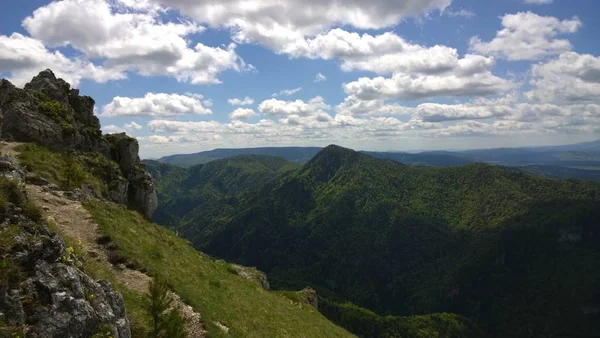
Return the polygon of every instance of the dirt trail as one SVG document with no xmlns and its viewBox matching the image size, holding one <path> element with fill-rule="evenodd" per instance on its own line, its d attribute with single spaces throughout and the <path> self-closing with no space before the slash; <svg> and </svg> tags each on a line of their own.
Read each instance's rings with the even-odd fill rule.
<svg viewBox="0 0 600 338">
<path fill-rule="evenodd" d="M 74 201 L 66 197 L 62 191 L 50 191 L 41 186 L 26 184 L 27 194 L 42 210 L 44 217 L 52 219 L 61 233 L 79 242 L 83 248 L 94 259 L 108 266 L 117 280 L 128 288 L 146 295 L 151 277 L 139 271 L 126 268 L 124 265 L 116 266 L 109 262 L 107 250 L 104 246 L 97 243 L 97 239 L 102 236 L 99 226 L 93 219 L 91 215 L 79 201 Z M 170 292 L 176 306 L 180 309 L 183 316 L 186 320 L 186 329 L 190 338 L 202 338 L 207 334 L 203 327 L 200 314 L 196 312 L 182 301 L 179 296 L 174 293 Z M 17 158 L 18 154 L 14 149 L 19 143 L 8 143 L 2 142 L 2 154 Z"/>
</svg>

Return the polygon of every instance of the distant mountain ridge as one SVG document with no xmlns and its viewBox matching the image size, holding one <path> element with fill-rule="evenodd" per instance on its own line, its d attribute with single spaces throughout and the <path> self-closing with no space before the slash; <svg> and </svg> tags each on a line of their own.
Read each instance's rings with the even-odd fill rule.
<svg viewBox="0 0 600 338">
<path fill-rule="evenodd" d="M 520 168 L 526 171 L 549 178 L 567 178 L 593 180 L 600 180 L 600 140 L 596 141 L 560 146 L 482 149 L 461 151 L 425 151 L 421 153 L 361 151 L 363 153 L 381 159 L 387 159 L 410 165 L 439 166 L 458 166 L 476 162 L 483 162 L 493 164 Z M 194 165 L 206 163 L 216 160 L 242 155 L 263 155 L 276 156 L 303 165 L 316 155 L 323 148 L 317 147 L 266 147 L 259 148 L 218 149 L 191 154 L 181 154 L 162 157 L 156 162 L 173 164 L 186 168 Z M 535 171 L 528 167 L 536 166 Z"/>
</svg>

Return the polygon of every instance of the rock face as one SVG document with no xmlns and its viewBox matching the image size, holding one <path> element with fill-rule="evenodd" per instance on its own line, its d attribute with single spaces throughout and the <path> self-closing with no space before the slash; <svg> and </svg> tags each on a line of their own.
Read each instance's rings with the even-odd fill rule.
<svg viewBox="0 0 600 338">
<path fill-rule="evenodd" d="M 117 195 L 119 200 L 126 200 L 128 205 L 132 208 L 141 212 L 146 218 L 150 219 L 152 215 L 156 210 L 158 206 L 158 200 L 151 176 L 143 168 L 140 163 L 140 160 L 138 155 L 139 147 L 138 141 L 134 138 L 128 136 L 124 133 L 118 134 L 110 134 L 105 136 L 110 146 L 110 151 L 111 157 L 119 166 L 121 171 L 127 179 L 128 183 L 127 187 L 124 191 L 126 195 L 124 196 Z"/>
<path fill-rule="evenodd" d="M 87 150 L 102 150 L 103 147 L 99 119 L 93 114 L 94 100 L 86 96 L 79 96 L 79 91 L 71 88 L 64 80 L 56 78 L 52 71 L 44 70 L 22 89 L 17 88 L 5 79 L 0 81 L 0 109 L 3 114 L 0 125 L 3 138 L 13 138 L 18 141 L 37 142 L 57 150 L 68 150 L 72 149 Z"/>
<path fill-rule="evenodd" d="M 95 281 L 82 270 L 80 258 L 74 254 L 71 248 L 67 248 L 60 237 L 52 232 L 38 214 L 29 206 L 26 194 L 19 185 L 20 180 L 24 178 L 22 169 L 8 158 L 2 157 L 0 161 L 0 193 L 3 197 L 0 203 L 0 273 L 0 322 L 4 323 L 0 330 L 0 336 L 20 337 L 24 336 L 44 338 L 63 337 L 82 338 L 100 334 L 104 337 L 127 338 L 131 337 L 129 321 L 126 315 L 123 298 L 112 290 L 110 283 L 106 281 Z"/>
<path fill-rule="evenodd" d="M 144 171 L 138 155 L 139 147 L 137 140 L 124 134 L 102 135 L 98 118 L 94 114 L 94 100 L 88 96 L 80 96 L 78 89 L 71 89 L 69 84 L 61 79 L 57 79 L 51 70 L 44 70 L 21 89 L 16 87 L 6 80 L 0 80 L 0 138 L 11 141 L 35 142 L 60 152 L 69 151 L 97 152 L 117 163 L 118 167 L 102 176 L 108 187 L 104 197 L 118 203 L 126 204 L 130 208 L 140 211 L 145 217 L 150 218 L 157 208 L 157 198 L 151 176 Z"/>
</svg>

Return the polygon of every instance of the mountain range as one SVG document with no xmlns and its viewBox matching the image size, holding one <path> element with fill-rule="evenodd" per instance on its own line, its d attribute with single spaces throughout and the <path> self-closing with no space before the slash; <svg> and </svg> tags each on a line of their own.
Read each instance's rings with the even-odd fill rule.
<svg viewBox="0 0 600 338">
<path fill-rule="evenodd" d="M 541 178 L 522 171 L 481 163 L 441 167 L 403 164 L 376 153 L 371 155 L 331 145 L 301 165 L 276 157 L 260 155 L 230 157 L 186 168 L 146 160 L 145 167 L 155 178 L 160 204 L 154 220 L 173 229 L 199 249 L 213 255 L 267 271 L 275 288 L 288 288 L 308 284 L 317 289 L 327 307 L 320 310 L 337 323 L 362 336 L 381 336 L 382 332 L 370 332 L 387 318 L 436 313 L 455 313 L 471 319 L 491 337 L 592 337 L 599 331 L 598 310 L 600 306 L 599 280 L 600 252 L 600 185 L 593 182 Z"/>
<path fill-rule="evenodd" d="M 434 166 L 456 166 L 476 162 L 480 162 L 517 168 L 546 177 L 563 179 L 567 178 L 593 180 L 600 180 L 600 140 L 590 142 L 559 146 L 484 149 L 460 151 L 428 151 L 416 153 L 400 152 L 385 152 L 361 151 L 376 158 L 393 160 L 404 164 Z M 316 155 L 323 148 L 315 147 L 268 147 L 258 148 L 219 149 L 191 154 L 183 154 L 161 157 L 158 162 L 178 165 L 185 168 L 199 164 L 207 163 L 211 161 L 228 158 L 240 155 L 261 155 L 276 156 L 295 163 L 304 164 Z"/>
</svg>

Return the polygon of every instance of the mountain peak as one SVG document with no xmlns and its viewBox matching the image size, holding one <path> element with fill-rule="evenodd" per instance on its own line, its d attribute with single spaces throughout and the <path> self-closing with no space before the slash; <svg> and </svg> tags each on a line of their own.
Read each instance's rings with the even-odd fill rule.
<svg viewBox="0 0 600 338">
<path fill-rule="evenodd" d="M 335 175 L 337 171 L 346 166 L 356 163 L 363 155 L 351 149 L 350 149 L 335 145 L 329 145 L 322 150 L 311 160 L 304 166 L 303 171 L 316 178 L 317 181 L 326 181 Z"/>
</svg>

